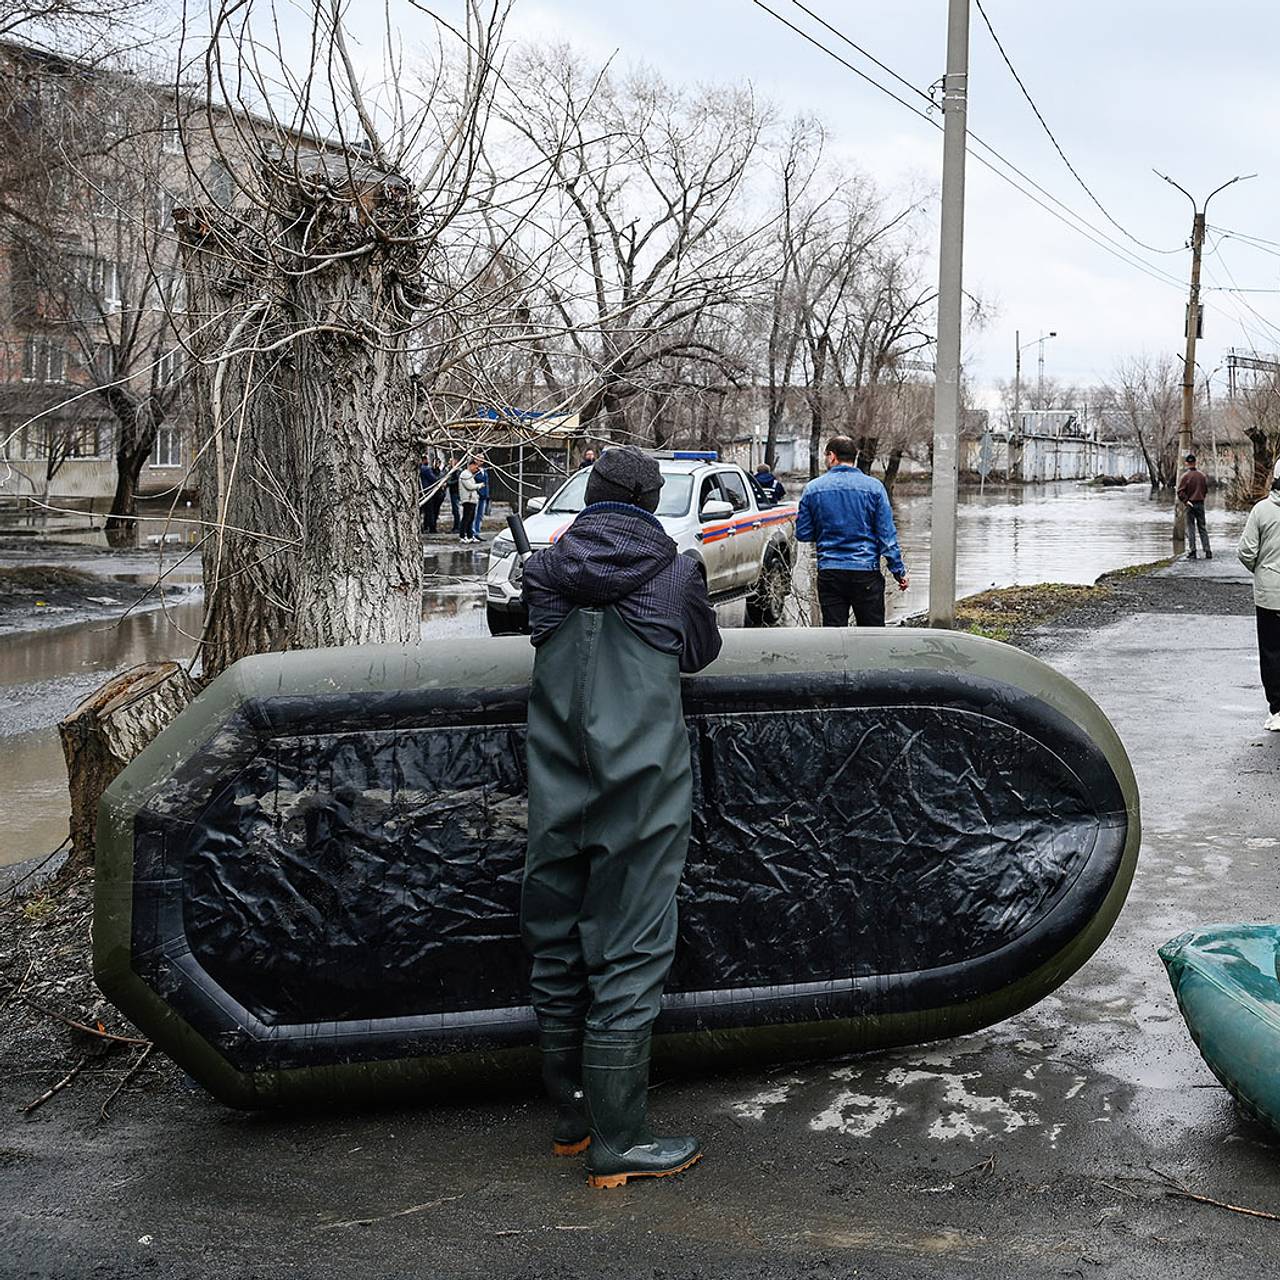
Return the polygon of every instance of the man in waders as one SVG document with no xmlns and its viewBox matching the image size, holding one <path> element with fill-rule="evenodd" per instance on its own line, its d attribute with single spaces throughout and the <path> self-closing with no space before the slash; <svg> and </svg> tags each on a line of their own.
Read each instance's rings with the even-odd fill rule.
<svg viewBox="0 0 1280 1280">
<path fill-rule="evenodd" d="M 702 1154 L 695 1137 L 654 1137 L 646 1121 L 650 1039 L 677 938 L 676 898 L 690 834 L 692 783 L 688 738 L 681 708 L 680 671 L 699 671 L 716 657 L 722 642 L 697 563 L 681 555 L 654 516 L 663 480 L 656 462 L 635 448 L 607 449 L 589 472 L 585 508 L 553 545 L 530 558 L 523 573 L 535 659 L 529 704 L 528 749 L 529 824 L 521 925 L 532 960 L 532 1001 L 539 1023 L 544 1082 L 558 1110 L 552 1151 L 565 1156 L 585 1150 L 590 1185 L 615 1188 L 633 1177 L 664 1177 L 687 1169 Z"/>
</svg>

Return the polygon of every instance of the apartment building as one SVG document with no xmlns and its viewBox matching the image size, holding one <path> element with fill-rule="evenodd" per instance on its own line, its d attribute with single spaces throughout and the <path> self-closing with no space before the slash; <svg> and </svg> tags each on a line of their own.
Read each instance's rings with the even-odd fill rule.
<svg viewBox="0 0 1280 1280">
<path fill-rule="evenodd" d="M 175 207 L 235 205 L 234 172 L 245 172 L 263 146 L 283 142 L 309 150 L 324 149 L 324 142 L 281 133 L 271 122 L 221 108 L 162 84 L 65 60 L 10 42 L 0 42 L 0 502 L 30 498 L 106 511 L 118 483 L 117 453 L 133 451 L 139 497 L 190 492 L 197 446 L 193 433 L 187 360 L 181 335 L 186 329 L 184 286 L 172 216 Z"/>
</svg>

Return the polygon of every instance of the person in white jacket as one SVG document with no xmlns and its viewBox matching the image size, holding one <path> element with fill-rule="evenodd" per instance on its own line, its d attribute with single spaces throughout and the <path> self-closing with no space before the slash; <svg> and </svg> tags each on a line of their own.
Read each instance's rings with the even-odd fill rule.
<svg viewBox="0 0 1280 1280">
<path fill-rule="evenodd" d="M 1254 506 L 1249 515 L 1239 543 L 1238 556 L 1241 562 L 1253 575 L 1261 678 L 1270 713 L 1264 724 L 1265 729 L 1280 733 L 1280 460 L 1274 467 L 1272 488 L 1268 496 Z"/>
<path fill-rule="evenodd" d="M 459 475 L 459 492 L 461 508 L 461 529 L 460 542 L 465 543 L 473 543 L 481 541 L 475 535 L 473 529 L 479 496 L 479 482 L 476 477 L 480 467 L 479 459 L 473 457 Z"/>
</svg>

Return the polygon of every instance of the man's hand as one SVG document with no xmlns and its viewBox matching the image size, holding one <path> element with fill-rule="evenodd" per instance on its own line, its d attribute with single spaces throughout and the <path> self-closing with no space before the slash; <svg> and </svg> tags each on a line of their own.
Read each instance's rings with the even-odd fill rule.
<svg viewBox="0 0 1280 1280">
<path fill-rule="evenodd" d="M 903 592 L 907 591 L 909 586 L 909 575 L 905 574 L 896 579 L 900 591 Z"/>
</svg>

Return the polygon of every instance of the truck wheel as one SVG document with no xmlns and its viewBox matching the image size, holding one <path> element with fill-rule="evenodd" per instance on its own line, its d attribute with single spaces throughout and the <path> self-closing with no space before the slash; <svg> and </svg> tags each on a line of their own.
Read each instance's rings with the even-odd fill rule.
<svg viewBox="0 0 1280 1280">
<path fill-rule="evenodd" d="M 512 635 L 523 634 L 525 630 L 518 617 L 504 611 L 495 610 L 492 606 L 486 604 L 486 617 L 489 633 L 493 636 Z"/>
<path fill-rule="evenodd" d="M 766 562 L 759 579 L 747 598 L 745 605 L 746 625 L 754 627 L 773 627 L 783 625 L 785 605 L 791 589 L 791 569 L 779 555 L 773 555 Z"/>
</svg>

